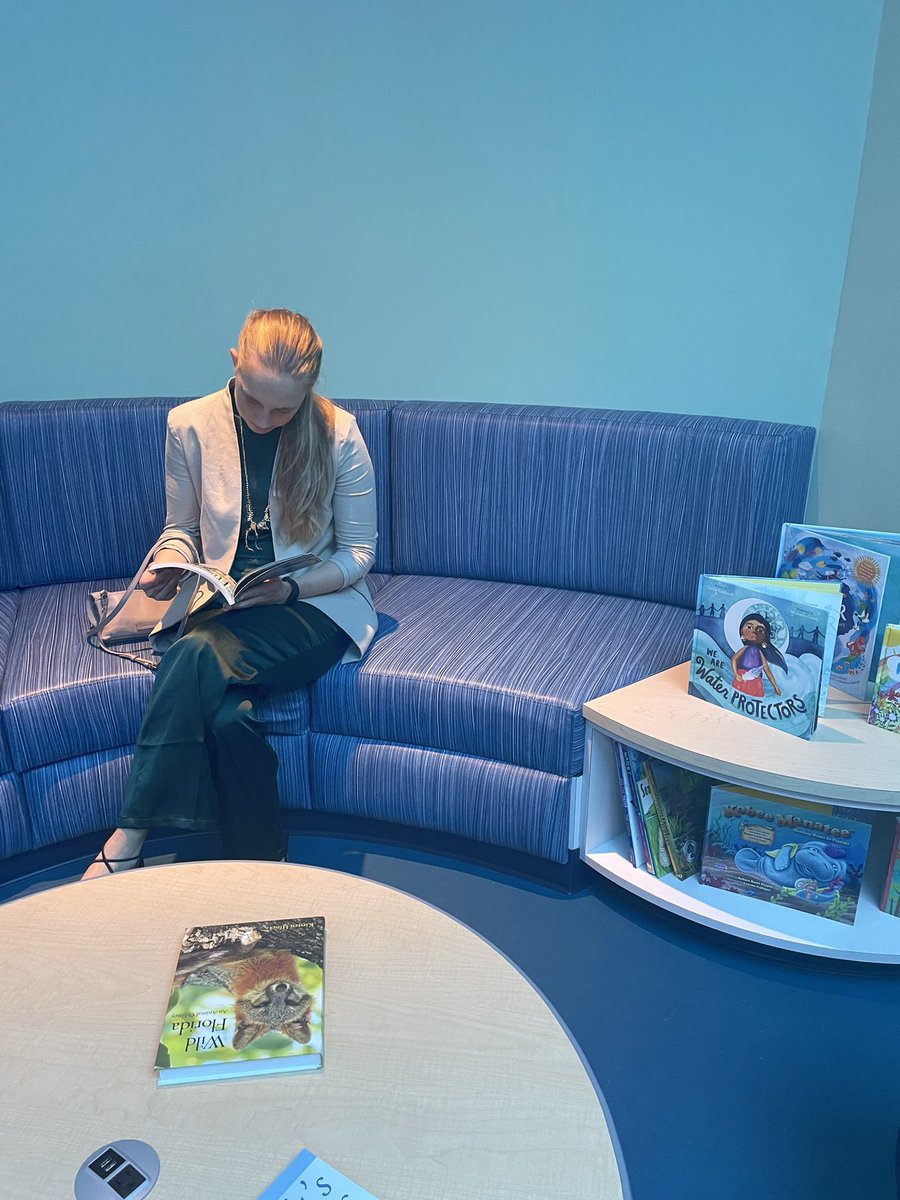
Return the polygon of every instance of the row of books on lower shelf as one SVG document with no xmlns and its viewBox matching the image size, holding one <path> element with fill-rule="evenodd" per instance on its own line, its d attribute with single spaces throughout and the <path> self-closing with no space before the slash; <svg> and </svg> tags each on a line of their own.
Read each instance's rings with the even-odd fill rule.
<svg viewBox="0 0 900 1200">
<path fill-rule="evenodd" d="M 854 924 L 871 835 L 871 814 L 834 805 L 798 800 L 721 783 L 616 743 L 616 753 L 632 864 L 659 877 L 672 875 L 681 880 L 697 875 L 701 884 L 816 915 L 845 924 Z M 881 909 L 900 917 L 900 821 L 897 817 L 889 868 L 881 890 Z"/>
</svg>

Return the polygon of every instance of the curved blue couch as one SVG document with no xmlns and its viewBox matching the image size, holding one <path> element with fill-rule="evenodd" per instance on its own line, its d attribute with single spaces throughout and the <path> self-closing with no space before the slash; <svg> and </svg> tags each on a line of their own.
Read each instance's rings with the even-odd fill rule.
<svg viewBox="0 0 900 1200">
<path fill-rule="evenodd" d="M 577 842 L 577 803 L 584 745 L 583 702 L 686 658 L 697 578 L 701 572 L 771 574 L 781 521 L 802 519 L 814 443 L 809 427 L 706 416 L 505 405 L 341 400 L 358 419 L 376 467 L 381 537 L 370 583 L 380 621 L 379 635 L 361 664 L 337 666 L 311 688 L 266 694 L 260 707 L 279 755 L 282 799 L 293 828 L 349 817 L 448 836 L 562 865 Z M 84 645 L 85 593 L 100 585 L 123 586 L 164 520 L 163 449 L 166 412 L 180 400 L 146 398 L 0 404 L 0 499 L 4 537 L 0 545 L 0 858 L 13 859 L 113 825 L 151 674 Z"/>
</svg>

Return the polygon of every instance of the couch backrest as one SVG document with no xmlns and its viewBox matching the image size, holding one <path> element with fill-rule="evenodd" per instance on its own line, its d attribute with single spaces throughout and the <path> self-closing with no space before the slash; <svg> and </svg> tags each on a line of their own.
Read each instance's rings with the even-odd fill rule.
<svg viewBox="0 0 900 1200">
<path fill-rule="evenodd" d="M 164 450 L 166 413 L 182 398 L 144 398 L 0 403 L 0 510 L 3 532 L 0 542 L 0 590 L 59 582 L 125 577 L 133 573 L 164 523 Z M 375 464 L 381 529 L 375 570 L 390 572 L 389 403 L 363 400 L 338 402 L 356 416 Z"/>
<path fill-rule="evenodd" d="M 585 590 L 688 606 L 694 603 L 698 576 L 703 572 L 772 574 L 781 522 L 803 517 L 815 435 L 810 427 L 738 419 L 658 413 L 483 404 L 407 402 L 396 404 L 392 412 L 393 552 L 394 572 L 472 577 Z"/>
</svg>

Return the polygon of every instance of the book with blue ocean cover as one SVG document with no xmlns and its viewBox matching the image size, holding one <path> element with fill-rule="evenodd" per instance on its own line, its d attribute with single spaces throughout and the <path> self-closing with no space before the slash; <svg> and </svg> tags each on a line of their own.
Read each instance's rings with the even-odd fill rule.
<svg viewBox="0 0 900 1200">
<path fill-rule="evenodd" d="M 900 535 L 870 531 L 784 524 L 782 530 L 775 575 L 780 578 L 805 583 L 836 582 L 841 590 L 842 604 L 831 669 L 831 684 L 860 699 L 866 699 L 868 683 L 874 676 L 877 663 L 876 651 L 888 622 L 900 622 Z"/>
<path fill-rule="evenodd" d="M 712 788 L 700 877 L 700 883 L 849 925 L 855 921 L 872 829 L 870 814 L 820 802 L 802 801 L 735 786 L 717 785 Z"/>
<path fill-rule="evenodd" d="M 699 582 L 689 677 L 689 693 L 713 704 L 766 725 L 806 739 L 811 737 L 824 710 L 841 606 L 841 594 L 838 582 L 803 583 L 780 579 L 703 575 Z"/>
</svg>

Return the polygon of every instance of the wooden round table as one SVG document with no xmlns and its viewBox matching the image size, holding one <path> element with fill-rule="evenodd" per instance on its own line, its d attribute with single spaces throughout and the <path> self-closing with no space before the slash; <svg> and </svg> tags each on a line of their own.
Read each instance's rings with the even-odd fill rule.
<svg viewBox="0 0 900 1200">
<path fill-rule="evenodd" d="M 0 906 L 0 1007 L 5 1023 L 0 1120 L 0 1195 L 9 1200 L 72 1196 L 74 1176 L 87 1155 L 107 1142 L 128 1138 L 146 1141 L 158 1152 L 162 1167 L 152 1200 L 207 1196 L 222 1200 L 254 1200 L 304 1145 L 382 1200 L 623 1200 L 619 1168 L 602 1104 L 571 1040 L 533 986 L 495 949 L 453 918 L 393 888 L 342 873 L 287 864 L 222 862 L 162 866 L 59 887 Z M 182 933 L 193 925 L 309 916 L 326 917 L 325 1066 L 323 1071 L 157 1089 L 153 1064 Z"/>
</svg>

